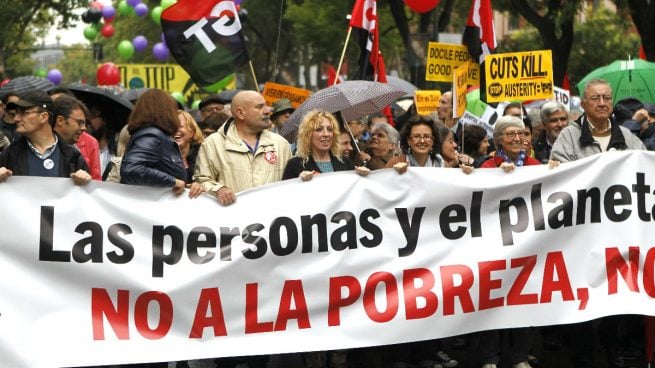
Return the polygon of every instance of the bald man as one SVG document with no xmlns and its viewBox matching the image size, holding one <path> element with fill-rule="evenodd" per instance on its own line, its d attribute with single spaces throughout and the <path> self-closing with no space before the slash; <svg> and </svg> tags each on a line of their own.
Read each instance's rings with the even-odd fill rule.
<svg viewBox="0 0 655 368">
<path fill-rule="evenodd" d="M 194 181 L 200 183 L 205 191 L 214 195 L 222 205 L 232 204 L 236 199 L 236 193 L 248 189 L 275 182 L 280 181 L 286 164 L 291 157 L 291 152 L 289 144 L 284 138 L 268 130 L 271 125 L 270 117 L 271 108 L 266 105 L 265 100 L 261 94 L 254 91 L 241 91 L 232 98 L 231 111 L 234 120 L 226 122 L 216 133 L 209 136 L 201 146 L 198 154 L 194 176 Z"/>
</svg>

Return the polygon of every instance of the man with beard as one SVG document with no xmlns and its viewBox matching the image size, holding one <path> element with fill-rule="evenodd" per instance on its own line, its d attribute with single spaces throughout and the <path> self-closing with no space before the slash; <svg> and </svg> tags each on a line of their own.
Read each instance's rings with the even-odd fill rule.
<svg viewBox="0 0 655 368">
<path fill-rule="evenodd" d="M 204 191 L 214 194 L 222 205 L 232 204 L 236 199 L 236 193 L 248 189 L 281 180 L 285 166 L 291 155 L 289 143 L 282 137 L 269 130 L 271 123 L 270 118 L 271 108 L 267 106 L 265 100 L 261 94 L 254 91 L 242 91 L 233 96 L 231 108 L 233 120 L 226 123 L 214 134 L 210 135 L 201 145 L 197 159 L 194 180 L 202 185 Z"/>
<path fill-rule="evenodd" d="M 542 123 L 543 129 L 542 133 L 534 140 L 533 146 L 535 154 L 535 158 L 545 164 L 549 161 L 552 148 L 561 131 L 568 126 L 569 122 L 568 112 L 566 108 L 562 103 L 555 101 L 550 101 L 541 106 L 540 113 L 540 119 Z"/>
</svg>

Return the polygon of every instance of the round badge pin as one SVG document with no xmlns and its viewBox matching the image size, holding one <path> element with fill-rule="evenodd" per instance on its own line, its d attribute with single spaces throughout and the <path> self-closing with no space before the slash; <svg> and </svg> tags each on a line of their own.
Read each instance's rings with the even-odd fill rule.
<svg viewBox="0 0 655 368">
<path fill-rule="evenodd" d="M 271 152 L 266 152 L 264 156 L 266 161 L 271 164 L 275 164 L 277 161 L 277 156 L 275 151 L 269 151 Z"/>
<path fill-rule="evenodd" d="M 43 163 L 44 168 L 48 170 L 52 169 L 54 166 L 55 165 L 53 160 L 48 158 L 49 159 L 44 160 Z"/>
</svg>

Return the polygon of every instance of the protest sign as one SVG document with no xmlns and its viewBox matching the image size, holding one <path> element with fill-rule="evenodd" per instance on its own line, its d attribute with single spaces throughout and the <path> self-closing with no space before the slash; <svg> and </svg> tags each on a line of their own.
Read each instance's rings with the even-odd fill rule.
<svg viewBox="0 0 655 368">
<path fill-rule="evenodd" d="M 454 69 L 462 65 L 468 64 L 467 78 L 469 85 L 474 85 L 479 84 L 479 65 L 471 58 L 465 45 L 458 45 L 433 42 L 429 42 L 427 52 L 426 80 L 431 81 L 452 82 L 452 77 Z"/>
<path fill-rule="evenodd" d="M 483 330 L 570 323 L 616 314 L 653 314 L 655 310 L 655 251 L 650 230 L 654 221 L 655 154 L 648 152 L 607 152 L 549 170 L 547 166 L 522 167 L 507 175 L 500 169 L 480 169 L 467 176 L 457 169 L 411 168 L 403 176 L 388 168 L 362 178 L 351 171 L 318 175 L 311 181 L 289 180 L 238 194 L 236 204 L 223 208 L 210 195 L 195 199 L 174 195 L 170 190 L 94 182 L 80 188 L 68 179 L 13 177 L 0 185 L 0 201 L 6 210 L 0 212 L 0 291 L 0 367 L 53 367 L 181 360 L 217 357 L 341 349 L 432 339 Z"/>
<path fill-rule="evenodd" d="M 121 84 L 132 89 L 141 88 L 156 88 L 164 90 L 168 92 L 182 92 L 187 90 L 193 86 L 195 90 L 199 89 L 193 83 L 189 75 L 181 66 L 174 64 L 117 64 L 121 78 Z"/>
<path fill-rule="evenodd" d="M 550 50 L 497 54 L 493 54 L 485 56 L 485 63 L 487 102 L 520 101 L 539 99 L 548 99 L 553 97 L 553 80 L 552 55 Z"/>
<path fill-rule="evenodd" d="M 416 108 L 418 114 L 423 115 L 428 115 L 436 111 L 439 104 L 439 100 L 441 96 L 441 91 L 437 90 L 427 90 L 419 91 L 415 91 L 414 101 Z"/>
<path fill-rule="evenodd" d="M 453 117 L 455 118 L 459 117 L 463 115 L 466 109 L 467 79 L 467 75 L 468 65 L 466 64 L 455 69 L 453 76 L 453 88 L 452 86 L 453 94 L 452 96 L 453 100 Z"/>
<path fill-rule="evenodd" d="M 294 109 L 298 108 L 310 95 L 310 90 L 270 82 L 266 82 L 264 86 L 263 95 L 266 101 L 267 105 L 271 106 L 279 99 L 285 98 L 289 99 Z"/>
</svg>

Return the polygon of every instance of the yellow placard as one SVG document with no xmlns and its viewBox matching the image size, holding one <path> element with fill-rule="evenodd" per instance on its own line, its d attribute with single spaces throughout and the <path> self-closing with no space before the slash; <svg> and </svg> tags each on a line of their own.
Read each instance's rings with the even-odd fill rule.
<svg viewBox="0 0 655 368">
<path fill-rule="evenodd" d="M 464 64 L 469 63 L 467 79 L 470 85 L 475 85 L 479 84 L 479 65 L 469 55 L 467 47 L 463 45 L 449 44 L 433 42 L 429 42 L 427 51 L 426 80 L 431 81 L 451 82 L 454 69 Z"/>
<path fill-rule="evenodd" d="M 467 78 L 468 70 L 468 65 L 465 64 L 455 69 L 453 76 L 453 117 L 457 118 L 463 115 L 466 109 Z"/>
<path fill-rule="evenodd" d="M 428 115 L 431 113 L 436 111 L 438 106 L 441 95 L 441 91 L 437 90 L 425 90 L 423 91 L 415 91 L 414 101 L 416 108 L 418 114 L 423 115 Z"/>
<path fill-rule="evenodd" d="M 289 99 L 293 107 L 296 108 L 308 98 L 311 93 L 309 90 L 270 82 L 266 82 L 264 87 L 263 94 L 267 104 L 270 106 L 278 100 L 278 99 L 285 98 Z"/>
<path fill-rule="evenodd" d="M 486 88 L 487 102 L 517 101 L 552 98 L 554 89 L 553 80 L 552 55 L 550 49 L 538 51 L 511 53 L 487 55 L 485 59 Z"/>
<path fill-rule="evenodd" d="M 181 66 L 174 64 L 117 64 L 121 77 L 121 84 L 129 89 L 144 88 L 156 88 L 171 92 L 182 92 L 186 98 L 198 93 L 202 93 L 198 87 L 194 84 L 190 77 Z"/>
</svg>

